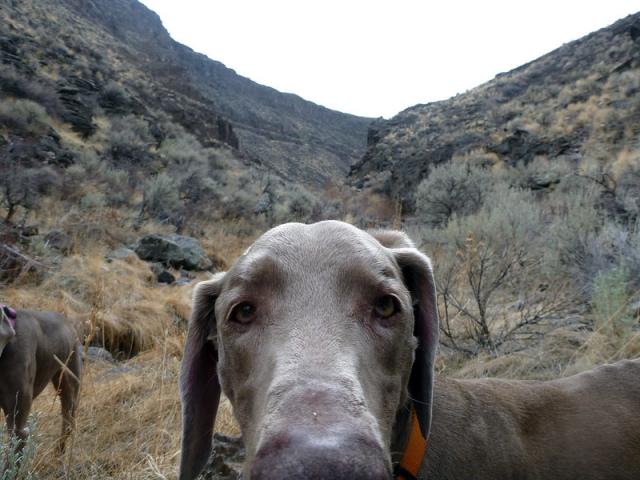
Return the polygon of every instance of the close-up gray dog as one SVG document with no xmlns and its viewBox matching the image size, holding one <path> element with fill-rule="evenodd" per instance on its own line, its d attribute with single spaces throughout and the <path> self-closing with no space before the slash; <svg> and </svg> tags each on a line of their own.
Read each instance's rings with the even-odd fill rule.
<svg viewBox="0 0 640 480">
<path fill-rule="evenodd" d="M 438 343 L 438 317 L 431 263 L 402 232 L 390 231 L 368 233 L 342 222 L 328 221 L 310 225 L 284 224 L 263 234 L 228 271 L 196 286 L 181 372 L 183 431 L 180 479 L 195 479 L 207 461 L 221 391 L 229 398 L 240 426 L 246 450 L 245 479 L 411 479 L 636 479 L 640 478 L 640 361 L 627 361 L 556 381 L 462 380 L 435 378 L 434 360 Z"/>
<path fill-rule="evenodd" d="M 4 413 L 9 433 L 24 442 L 28 435 L 26 427 L 33 400 L 43 391 L 48 384 L 52 383 L 61 400 L 62 418 L 62 432 L 58 445 L 59 450 L 64 450 L 65 443 L 73 428 L 75 412 L 78 404 L 79 382 L 82 366 L 82 351 L 76 331 L 63 316 L 53 312 L 39 312 L 28 310 L 14 310 L 4 306 L 0 311 L 0 406 Z"/>
</svg>

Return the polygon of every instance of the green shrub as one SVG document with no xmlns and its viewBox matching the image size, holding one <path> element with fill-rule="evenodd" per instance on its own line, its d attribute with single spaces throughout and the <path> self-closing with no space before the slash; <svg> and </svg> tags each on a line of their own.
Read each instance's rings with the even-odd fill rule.
<svg viewBox="0 0 640 480">
<path fill-rule="evenodd" d="M 99 103 L 106 111 L 124 113 L 128 109 L 130 99 L 125 89 L 118 83 L 114 81 L 108 81 L 100 95 Z"/>
<path fill-rule="evenodd" d="M 21 450 L 17 452 L 17 448 L 19 440 L 15 437 L 9 438 L 4 425 L 4 422 L 0 422 L 0 467 L 5 469 L 0 472 L 0 480 L 36 480 L 38 477 L 34 472 L 37 461 L 36 454 L 36 445 L 33 436 L 30 434 L 24 443 Z M 28 428 L 29 432 L 35 432 L 37 421 L 32 417 L 29 422 Z"/>
<path fill-rule="evenodd" d="M 192 135 L 185 133 L 176 137 L 171 137 L 164 140 L 158 150 L 158 154 L 163 158 L 170 167 L 185 168 L 194 166 L 194 164 L 202 165 L 207 163 L 207 158 L 201 145 L 197 139 Z"/>
<path fill-rule="evenodd" d="M 257 201 L 257 197 L 248 191 L 238 189 L 233 191 L 222 198 L 220 204 L 222 216 L 230 219 L 249 218 L 253 213 L 253 209 Z"/>
<path fill-rule="evenodd" d="M 104 193 L 100 192 L 91 192 L 84 195 L 80 200 L 80 207 L 84 210 L 97 210 L 105 207 L 107 202 Z"/>
<path fill-rule="evenodd" d="M 30 100 L 18 99 L 4 99 L 0 101 L 0 125 L 4 125 L 15 130 L 17 134 L 39 136 L 44 134 L 50 129 L 51 120 L 44 107 Z"/>
<path fill-rule="evenodd" d="M 598 272 L 593 282 L 593 289 L 591 299 L 592 310 L 596 326 L 603 331 L 622 337 L 626 336 L 630 333 L 635 320 L 629 307 L 631 300 L 629 292 L 629 271 L 624 267 L 615 267 L 608 271 Z"/>
<path fill-rule="evenodd" d="M 42 197 L 48 193 L 52 188 L 60 185 L 60 178 L 56 171 L 50 167 L 26 168 L 9 158 L 0 158 L 0 203 L 7 211 L 5 218 L 7 222 L 11 222 L 19 207 L 27 212 L 36 208 Z"/>
<path fill-rule="evenodd" d="M 419 184 L 416 191 L 416 213 L 418 218 L 428 225 L 439 227 L 445 226 L 454 215 L 463 216 L 473 213 L 481 207 L 485 197 L 492 184 L 491 175 L 487 170 L 461 162 L 448 162 L 434 168 L 428 177 Z"/>
<path fill-rule="evenodd" d="M 122 163 L 141 164 L 148 155 L 149 147 L 155 143 L 155 141 L 150 131 L 148 122 L 142 118 L 132 115 L 127 115 L 122 117 L 114 117 L 111 121 L 111 126 L 108 137 L 111 147 L 111 154 L 115 160 Z"/>
<path fill-rule="evenodd" d="M 162 173 L 144 182 L 143 193 L 144 196 L 141 213 L 145 213 L 154 218 L 161 221 L 168 221 L 174 223 L 181 217 L 183 206 L 179 196 L 178 186 L 173 178 L 164 173 Z"/>
<path fill-rule="evenodd" d="M 4 64 L 0 72 L 0 91 L 10 96 L 31 100 L 43 106 L 50 115 L 59 116 L 64 109 L 57 95 L 55 88 L 51 85 L 45 85 L 20 73 L 11 65 Z"/>
<path fill-rule="evenodd" d="M 129 205 L 131 194 L 131 189 L 129 186 L 129 181 L 130 177 L 128 173 L 122 170 L 109 168 L 104 172 L 103 176 L 106 187 L 105 197 L 108 205 L 115 207 Z"/>
<path fill-rule="evenodd" d="M 474 353 L 479 349 L 493 350 L 508 340 L 522 328 L 539 322 L 559 310 L 562 303 L 557 286 L 549 287 L 555 278 L 545 272 L 545 230 L 540 228 L 543 222 L 543 212 L 531 193 L 502 185 L 487 193 L 483 207 L 474 215 L 454 216 L 445 228 L 431 231 L 427 236 L 430 250 L 436 251 L 438 256 L 435 265 L 435 276 L 442 309 L 442 324 L 444 336 L 460 347 L 459 341 L 466 343 L 465 350 Z M 520 304 L 518 314 L 512 314 L 506 306 Z M 548 285 L 541 291 L 540 285 Z"/>
<path fill-rule="evenodd" d="M 102 159 L 93 151 L 83 151 L 76 156 L 75 166 L 76 165 L 83 168 L 88 178 L 94 179 L 103 176 L 107 168 L 106 162 Z"/>
</svg>

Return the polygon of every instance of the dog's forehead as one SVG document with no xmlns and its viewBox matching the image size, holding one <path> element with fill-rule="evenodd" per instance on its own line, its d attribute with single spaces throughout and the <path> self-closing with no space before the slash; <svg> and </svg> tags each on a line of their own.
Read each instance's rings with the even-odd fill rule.
<svg viewBox="0 0 640 480">
<path fill-rule="evenodd" d="M 267 250 L 278 256 L 297 255 L 323 255 L 331 252 L 336 255 L 346 254 L 350 255 L 354 253 L 375 256 L 379 255 L 383 248 L 371 235 L 347 223 L 336 221 L 324 221 L 313 224 L 289 223 L 278 226 L 266 232 L 248 249 L 245 255 L 262 250 Z"/>
<path fill-rule="evenodd" d="M 230 271 L 229 279 L 252 280 L 268 278 L 294 278 L 297 272 L 306 275 L 322 272 L 335 275 L 343 272 L 359 273 L 372 276 L 379 274 L 396 278 L 393 256 L 373 236 L 351 225 L 337 221 L 325 221 L 309 225 L 296 223 L 283 224 L 270 230 L 257 239 L 254 243 L 235 264 Z"/>
</svg>

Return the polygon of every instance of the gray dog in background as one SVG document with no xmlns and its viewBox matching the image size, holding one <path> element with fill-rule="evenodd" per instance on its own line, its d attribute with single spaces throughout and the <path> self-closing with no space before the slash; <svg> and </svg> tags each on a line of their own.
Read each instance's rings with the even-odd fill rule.
<svg viewBox="0 0 640 480">
<path fill-rule="evenodd" d="M 311 225 L 285 224 L 267 232 L 226 272 L 196 286 L 180 379 L 183 410 L 181 480 L 195 479 L 210 454 L 212 432 L 221 391 L 231 400 L 246 446 L 245 478 L 254 480 L 289 479 L 376 480 L 426 478 L 431 480 L 572 479 L 640 479 L 640 361 L 628 361 L 552 382 L 435 379 L 434 358 L 438 342 L 438 319 L 434 283 L 430 262 L 402 232 L 365 232 L 342 222 L 328 221 Z"/>
<path fill-rule="evenodd" d="M 82 351 L 76 331 L 61 315 L 51 312 L 38 312 L 27 310 L 13 310 L 6 307 L 0 309 L 0 406 L 3 410 L 10 435 L 16 435 L 20 441 L 24 441 L 28 434 L 26 426 L 33 401 L 51 381 L 60 398 L 62 410 L 62 433 L 58 447 L 62 451 L 74 425 L 75 412 L 78 404 L 79 382 L 82 366 Z"/>
</svg>

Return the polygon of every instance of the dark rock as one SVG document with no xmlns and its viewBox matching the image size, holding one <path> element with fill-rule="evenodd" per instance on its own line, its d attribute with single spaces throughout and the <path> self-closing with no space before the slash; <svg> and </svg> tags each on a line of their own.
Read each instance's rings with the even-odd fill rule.
<svg viewBox="0 0 640 480">
<path fill-rule="evenodd" d="M 191 237 L 176 235 L 166 235 L 150 234 L 140 239 L 134 247 L 136 254 L 143 260 L 157 262 L 176 268 L 183 268 L 187 270 L 206 270 L 212 268 L 212 261 L 205 255 L 204 251 L 197 240 Z"/>
<path fill-rule="evenodd" d="M 61 84 L 58 89 L 58 94 L 61 101 L 65 108 L 63 119 L 71 124 L 74 130 L 86 137 L 90 136 L 96 131 L 97 127 L 93 122 L 93 112 L 97 102 L 97 95 L 99 88 L 93 80 L 75 76 L 71 76 L 68 83 Z"/>
<path fill-rule="evenodd" d="M 173 284 L 176 280 L 174 276 L 167 270 L 162 270 L 156 277 L 158 283 L 171 284 Z"/>
<path fill-rule="evenodd" d="M 560 183 L 560 178 L 553 178 L 533 177 L 533 176 L 528 178 L 525 186 L 531 190 L 534 191 L 546 190 L 551 189 L 556 185 Z"/>
<path fill-rule="evenodd" d="M 69 253 L 72 248 L 73 244 L 71 237 L 61 230 L 52 230 L 46 234 L 44 239 L 46 245 L 50 248 L 57 250 L 62 253 L 65 254 Z"/>
<path fill-rule="evenodd" d="M 21 230 L 21 235 L 25 237 L 31 237 L 35 236 L 39 234 L 39 230 L 37 226 L 35 225 L 26 225 L 28 226 L 24 226 Z"/>
<path fill-rule="evenodd" d="M 170 271 L 165 268 L 163 264 L 157 262 L 151 264 L 150 268 L 158 283 L 165 283 L 169 284 L 173 283 L 177 280 Z"/>
<path fill-rule="evenodd" d="M 239 149 L 239 142 L 238 138 L 234 132 L 231 124 L 227 121 L 221 118 L 218 118 L 217 123 L 218 131 L 218 135 L 221 140 L 234 148 Z"/>
<path fill-rule="evenodd" d="M 212 451 L 208 462 L 203 471 L 203 478 L 210 480 L 240 480 L 242 477 L 242 466 L 245 456 L 244 448 L 241 437 L 233 437 L 215 433 L 212 442 Z"/>
<path fill-rule="evenodd" d="M 497 144 L 487 145 L 487 150 L 502 156 L 507 163 L 514 166 L 520 162 L 528 163 L 537 156 L 546 156 L 550 158 L 556 158 L 562 155 L 569 154 L 575 150 L 578 142 L 572 139 L 562 137 L 552 138 L 539 137 L 525 130 L 518 129 Z"/>
</svg>

